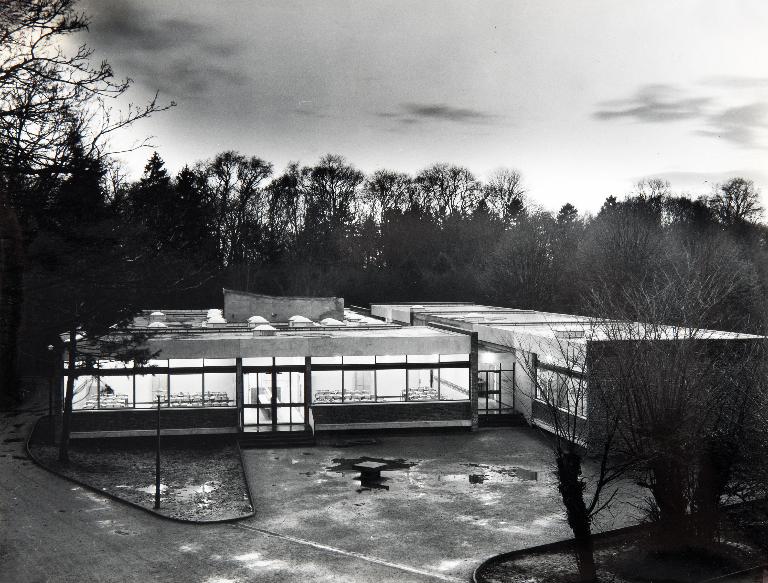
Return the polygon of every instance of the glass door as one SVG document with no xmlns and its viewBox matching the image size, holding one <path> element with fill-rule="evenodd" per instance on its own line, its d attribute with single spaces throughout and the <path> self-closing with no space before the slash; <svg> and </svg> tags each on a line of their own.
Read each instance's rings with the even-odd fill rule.
<svg viewBox="0 0 768 583">
<path fill-rule="evenodd" d="M 300 425 L 303 429 L 306 419 L 304 392 L 305 381 L 303 369 L 282 369 L 273 367 L 268 371 L 244 372 L 243 393 L 243 425 L 261 427 L 293 426 Z"/>
<path fill-rule="evenodd" d="M 304 372 L 290 371 L 281 371 L 276 373 L 276 394 L 275 411 L 277 423 L 294 425 L 299 424 L 303 425 L 305 421 L 304 406 Z"/>
<path fill-rule="evenodd" d="M 261 426 L 274 424 L 275 418 L 273 407 L 273 376 L 271 372 L 248 372 L 244 374 L 243 425 L 253 425 Z"/>
</svg>

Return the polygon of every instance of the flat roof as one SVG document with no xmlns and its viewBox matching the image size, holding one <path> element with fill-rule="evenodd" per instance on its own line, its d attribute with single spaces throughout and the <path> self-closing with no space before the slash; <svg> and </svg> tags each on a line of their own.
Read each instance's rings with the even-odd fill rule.
<svg viewBox="0 0 768 583">
<path fill-rule="evenodd" d="M 465 334 L 424 326 L 395 327 L 397 326 L 379 327 L 358 326 L 354 327 L 320 327 L 277 329 L 274 334 L 263 336 L 254 335 L 250 330 L 231 330 L 210 328 L 202 329 L 205 338 L 209 340 L 236 339 L 263 340 L 268 341 L 273 338 L 324 338 L 430 338 L 450 336 L 463 336 Z M 171 328 L 158 328 L 149 330 L 152 338 L 194 338 L 200 330 L 194 330 L 193 334 Z"/>
<path fill-rule="evenodd" d="M 421 304 L 411 303 L 372 304 L 372 309 L 407 308 L 417 316 L 425 316 L 436 319 L 442 323 L 455 323 L 469 329 L 481 327 L 506 331 L 516 331 L 537 336 L 554 338 L 562 334 L 564 338 L 570 333 L 584 333 L 583 337 L 567 337 L 570 342 L 584 342 L 588 339 L 595 341 L 614 339 L 624 330 L 628 338 L 635 338 L 634 334 L 629 334 L 631 329 L 643 333 L 643 327 L 652 327 L 655 339 L 661 336 L 671 339 L 688 335 L 703 339 L 756 339 L 764 337 L 751 334 L 705 329 L 693 329 L 668 325 L 654 325 L 635 322 L 618 322 L 585 316 L 524 309 L 507 308 L 467 303 Z"/>
</svg>

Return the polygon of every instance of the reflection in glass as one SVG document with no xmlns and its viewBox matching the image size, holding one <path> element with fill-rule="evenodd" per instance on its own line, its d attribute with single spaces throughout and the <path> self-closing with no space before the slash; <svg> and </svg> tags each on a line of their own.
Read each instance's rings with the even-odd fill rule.
<svg viewBox="0 0 768 583">
<path fill-rule="evenodd" d="M 464 400 L 469 399 L 469 368 L 445 368 L 440 370 L 440 398 L 444 400 Z"/>
<path fill-rule="evenodd" d="M 394 369 L 392 370 L 376 370 L 376 393 L 377 401 L 405 401 L 406 379 L 406 369 Z"/>
<path fill-rule="evenodd" d="M 433 369 L 422 369 L 408 370 L 408 381 L 407 398 L 409 401 L 420 400 L 436 400 L 439 398 L 438 393 L 438 369 Z"/>
<path fill-rule="evenodd" d="M 206 372 L 204 375 L 204 406 L 234 406 L 235 402 L 236 380 L 236 373 L 210 373 Z"/>
<path fill-rule="evenodd" d="M 83 376 L 76 377 L 74 387 L 73 406 L 73 410 L 88 409 L 96 409 L 98 406 L 98 378 L 95 376 Z"/>
<path fill-rule="evenodd" d="M 168 376 L 166 372 L 159 374 L 136 375 L 135 379 L 136 393 L 136 408 L 150 408 L 157 405 L 157 397 L 161 397 L 161 406 L 168 406 Z"/>
<path fill-rule="evenodd" d="M 375 400 L 374 379 L 374 370 L 362 370 L 358 371 L 344 371 L 344 395 L 343 399 L 345 403 Z"/>
<path fill-rule="evenodd" d="M 312 371 L 312 382 L 313 402 L 318 404 L 337 403 L 341 403 L 342 399 L 342 371 Z"/>
<path fill-rule="evenodd" d="M 203 406 L 203 379 L 202 374 L 172 374 L 170 377 L 170 407 L 199 407 Z"/>
</svg>

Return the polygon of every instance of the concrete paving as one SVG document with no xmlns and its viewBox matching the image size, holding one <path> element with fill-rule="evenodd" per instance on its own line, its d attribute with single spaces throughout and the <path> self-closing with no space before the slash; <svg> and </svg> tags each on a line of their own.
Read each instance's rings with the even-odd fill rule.
<svg viewBox="0 0 768 583">
<path fill-rule="evenodd" d="M 247 581 L 371 581 L 467 581 L 474 567 L 485 557 L 503 551 L 556 540 L 569 535 L 551 479 L 548 445 L 529 429 L 490 429 L 471 434 L 388 436 L 371 445 L 337 448 L 331 443 L 308 449 L 249 450 L 244 453 L 258 516 L 237 524 L 201 526 L 168 522 L 74 486 L 25 460 L 22 441 L 40 410 L 31 409 L 13 416 L 0 417 L 0 582 L 17 583 L 162 582 L 173 583 L 243 583 Z M 334 459 L 363 457 L 403 458 L 414 466 L 385 473 L 388 489 L 358 491 L 355 471 L 329 471 Z M 538 480 L 522 479 L 505 470 L 514 466 L 541 473 Z"/>
</svg>

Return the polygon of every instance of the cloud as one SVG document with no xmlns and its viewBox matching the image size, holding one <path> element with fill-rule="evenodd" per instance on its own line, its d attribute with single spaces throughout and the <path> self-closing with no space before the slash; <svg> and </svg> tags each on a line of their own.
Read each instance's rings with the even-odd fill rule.
<svg viewBox="0 0 768 583">
<path fill-rule="evenodd" d="M 404 125 L 412 125 L 430 121 L 444 121 L 465 124 L 486 124 L 498 119 L 498 116 L 479 110 L 461 107 L 456 107 L 444 104 L 404 103 L 399 105 L 399 112 L 382 112 L 376 113 L 379 117 L 392 120 Z"/>
<path fill-rule="evenodd" d="M 634 97 L 627 99 L 608 101 L 601 104 L 603 108 L 596 111 L 593 115 L 596 119 L 605 120 L 621 118 L 626 118 L 636 121 L 657 123 L 683 120 L 695 118 L 701 116 L 704 107 L 711 101 L 709 97 L 685 98 L 676 97 L 677 92 L 672 86 L 655 84 L 640 88 Z"/>
<path fill-rule="evenodd" d="M 88 11 L 92 19 L 87 43 L 106 49 L 117 56 L 113 59 L 119 66 L 118 72 L 123 68 L 140 83 L 153 90 L 157 89 L 175 98 L 207 92 L 220 83 L 242 84 L 246 78 L 230 60 L 241 50 L 240 44 L 230 39 L 225 40 L 214 36 L 215 32 L 203 24 L 180 16 L 164 18 L 152 13 L 149 9 L 141 10 L 127 0 L 90 0 Z"/>
<path fill-rule="evenodd" d="M 710 115 L 706 119 L 709 128 L 700 130 L 696 132 L 702 135 L 716 137 L 746 147 L 753 147 L 757 146 L 756 130 L 768 128 L 768 104 L 760 102 L 735 107 L 731 107 Z"/>
<path fill-rule="evenodd" d="M 655 84 L 641 87 L 632 98 L 602 102 L 599 109 L 592 114 L 594 118 L 604 121 L 618 119 L 624 119 L 641 123 L 661 123 L 685 121 L 694 121 L 698 127 L 692 130 L 695 134 L 721 139 L 742 147 L 755 148 L 766 147 L 758 141 L 758 135 L 768 127 L 768 102 L 754 101 L 745 104 L 724 106 L 712 97 L 708 96 L 689 97 L 684 95 L 682 91 L 672 86 Z M 763 86 L 763 80 L 768 87 L 768 79 L 754 78 L 723 78 L 718 83 L 729 83 L 728 87 L 742 89 L 747 88 L 758 89 Z M 725 95 L 729 101 L 734 102 L 734 95 Z M 712 85 L 716 78 L 703 82 Z"/>
</svg>

